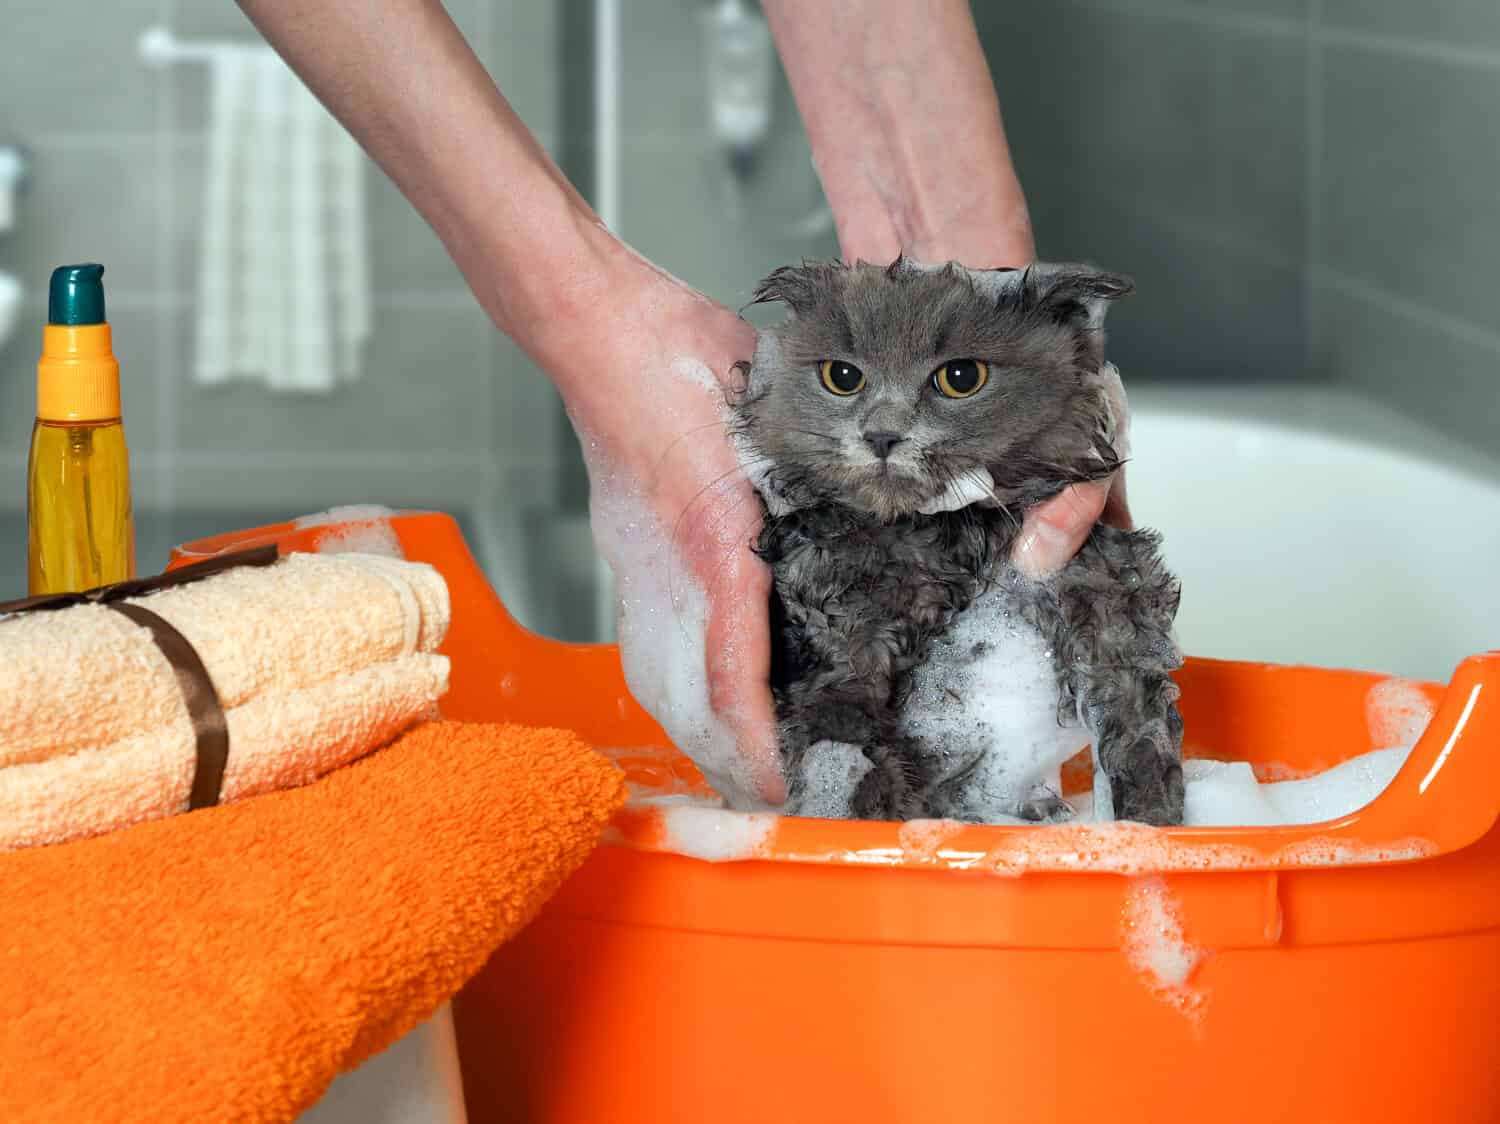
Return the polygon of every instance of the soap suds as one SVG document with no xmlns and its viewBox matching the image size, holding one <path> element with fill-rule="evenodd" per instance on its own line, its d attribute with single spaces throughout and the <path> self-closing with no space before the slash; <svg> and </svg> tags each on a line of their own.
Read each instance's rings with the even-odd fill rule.
<svg viewBox="0 0 1500 1124">
<path fill-rule="evenodd" d="M 632 695 L 660 723 L 670 738 L 703 772 L 712 786 L 731 800 L 746 799 L 754 789 L 738 758 L 734 735 L 711 709 L 706 668 L 707 602 L 703 591 L 676 557 L 668 536 L 646 504 L 618 480 L 607 480 L 594 485 L 591 516 L 596 543 L 615 575 L 619 640 L 626 681 Z"/>
<path fill-rule="evenodd" d="M 873 764 L 859 746 L 824 739 L 807 748 L 802 761 L 802 791 L 795 807 L 795 814 L 809 818 L 845 819 L 850 817 L 852 795 Z"/>
<path fill-rule="evenodd" d="M 595 544 L 614 575 L 620 650 L 626 681 L 632 695 L 734 808 L 762 808 L 752 767 L 740 752 L 733 731 L 711 706 L 707 667 L 708 602 L 705 589 L 675 539 L 676 529 L 665 526 L 632 475 L 607 462 L 597 441 L 580 426 L 590 478 L 590 518 Z M 697 414 L 685 414 L 695 396 L 708 395 L 714 410 L 725 410 L 724 393 L 705 364 L 693 358 L 672 361 L 660 407 L 669 420 L 680 421 L 684 434 L 710 432 L 689 421 Z M 694 498 L 696 504 L 712 497 L 714 487 L 727 490 L 742 485 L 740 474 L 719 472 L 717 459 L 699 466 L 697 457 L 715 455 L 679 445 L 675 451 L 718 482 Z M 714 655 L 719 667 L 731 670 L 740 655 L 733 636 Z M 722 521 L 706 529 L 709 536 L 732 536 Z M 711 549 L 745 549 L 744 542 L 707 543 Z M 660 471 L 686 471 L 676 462 Z"/>
<path fill-rule="evenodd" d="M 898 839 L 908 858 L 921 862 L 931 862 L 937 859 L 942 846 L 964 829 L 964 824 L 951 820 L 912 820 L 902 824 L 898 831 Z"/>
<path fill-rule="evenodd" d="M 1367 805 L 1387 787 L 1401 769 L 1412 747 L 1398 746 L 1368 752 L 1308 778 L 1259 783 L 1249 763 L 1191 760 L 1184 763 L 1187 826 L 1259 826 L 1313 824 L 1341 818 Z"/>
<path fill-rule="evenodd" d="M 1191 980 L 1204 958 L 1204 953 L 1186 940 L 1179 904 L 1162 877 L 1134 878 L 1127 890 L 1122 917 L 1122 947 L 1127 959 L 1151 992 L 1196 1023 L 1201 1021 L 1207 998 L 1207 990 L 1192 985 Z"/>
<path fill-rule="evenodd" d="M 694 798 L 682 797 L 676 802 L 661 808 L 661 825 L 665 850 L 711 862 L 741 861 L 762 855 L 774 833 L 779 817 L 766 813 L 742 813 L 702 806 Z"/>
<path fill-rule="evenodd" d="M 299 529 L 328 525 L 332 529 L 317 540 L 316 549 L 318 553 L 359 553 L 401 558 L 405 556 L 398 537 L 388 520 L 399 513 L 393 509 L 379 505 L 349 505 L 299 517 L 292 524 Z"/>
<path fill-rule="evenodd" d="M 382 505 L 368 504 L 358 504 L 333 507 L 324 511 L 301 516 L 292 521 L 297 529 L 348 522 L 367 522 L 388 519 L 399 514 L 396 510 Z"/>
<path fill-rule="evenodd" d="M 1435 707 L 1418 684 L 1405 680 L 1393 678 L 1376 683 L 1369 691 L 1366 702 L 1366 718 L 1372 746 L 1377 749 L 1398 746 L 1409 746 L 1418 741 L 1435 713 Z"/>
<path fill-rule="evenodd" d="M 942 777 L 965 777 L 962 790 L 952 795 L 953 806 L 933 809 L 941 814 L 967 820 L 1001 823 L 1017 814 L 1024 803 L 1046 793 L 1061 794 L 1060 766 L 1090 743 L 1090 733 L 1081 727 L 1064 728 L 1057 723 L 1058 689 L 1053 657 L 1041 635 L 1012 615 L 1013 592 L 1002 584 L 983 594 L 955 618 L 949 631 L 935 642 L 926 662 L 914 671 L 903 718 L 905 732 L 930 746 L 940 747 Z"/>
</svg>

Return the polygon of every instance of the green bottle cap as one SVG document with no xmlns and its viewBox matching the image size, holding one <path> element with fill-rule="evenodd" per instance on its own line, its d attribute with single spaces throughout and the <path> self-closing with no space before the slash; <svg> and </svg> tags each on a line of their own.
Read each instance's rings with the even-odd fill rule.
<svg viewBox="0 0 1500 1124">
<path fill-rule="evenodd" d="M 91 263 L 58 267 L 52 274 L 49 289 L 49 323 L 56 325 L 80 325 L 105 323 L 105 304 L 102 278 L 104 266 Z"/>
</svg>

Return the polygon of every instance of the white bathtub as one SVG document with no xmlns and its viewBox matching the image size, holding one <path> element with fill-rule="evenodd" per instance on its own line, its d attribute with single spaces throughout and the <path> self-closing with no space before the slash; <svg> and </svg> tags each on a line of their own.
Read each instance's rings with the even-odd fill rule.
<svg viewBox="0 0 1500 1124">
<path fill-rule="evenodd" d="M 1128 492 L 1136 521 L 1163 531 L 1166 558 L 1183 582 L 1178 635 L 1188 654 L 1366 669 L 1444 681 L 1462 657 L 1500 646 L 1500 461 L 1464 450 L 1424 427 L 1351 394 L 1290 388 L 1210 394 L 1148 388 L 1132 390 L 1132 460 L 1128 468 Z"/>
</svg>

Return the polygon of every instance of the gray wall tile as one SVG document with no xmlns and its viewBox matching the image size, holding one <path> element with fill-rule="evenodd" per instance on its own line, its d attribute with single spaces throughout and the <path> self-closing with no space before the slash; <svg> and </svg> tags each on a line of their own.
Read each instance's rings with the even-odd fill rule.
<svg viewBox="0 0 1500 1124">
<path fill-rule="evenodd" d="M 377 291 L 426 291 L 467 292 L 467 283 L 437 235 L 390 179 L 373 163 L 367 161 L 366 184 L 367 214 L 370 233 L 369 256 L 372 283 Z"/>
<path fill-rule="evenodd" d="M 546 143 L 554 143 L 560 132 L 561 83 L 557 79 L 568 58 L 568 46 L 562 42 L 559 6 L 554 0 L 538 4 L 532 0 L 487 0 L 491 4 L 489 36 L 480 53 L 495 82 L 527 127 Z"/>
<path fill-rule="evenodd" d="M 369 262 L 372 285 L 376 293 L 448 293 L 457 298 L 468 292 L 465 281 L 437 236 L 385 174 L 373 162 L 364 159 Z M 174 207 L 164 220 L 173 272 L 169 280 L 177 292 L 190 295 L 198 277 L 207 147 L 202 135 L 188 134 L 172 141 Z"/>
<path fill-rule="evenodd" d="M 1312 362 L 1326 376 L 1339 383 L 1367 392 L 1493 456 L 1496 452 L 1495 422 L 1500 398 L 1500 339 L 1480 332 L 1463 331 L 1410 307 L 1398 306 L 1334 280 L 1322 279 L 1313 285 L 1314 331 Z"/>
<path fill-rule="evenodd" d="M 159 0 L 26 0 L 5 5 L 0 43 L 0 136 L 14 134 L 32 142 L 59 133 L 119 134 L 125 132 L 147 132 L 157 127 L 157 87 L 148 69 L 136 61 L 137 37 L 157 20 Z"/>
<path fill-rule="evenodd" d="M 172 491 L 176 508 L 222 513 L 222 527 L 251 526 L 268 504 L 281 502 L 290 510 L 306 514 L 348 504 L 378 504 L 400 509 L 456 511 L 473 509 L 480 499 L 484 467 L 479 457 L 442 463 L 417 452 L 393 452 L 376 459 L 339 455 L 325 461 L 299 456 L 270 460 L 248 455 L 226 456 L 199 452 L 178 457 Z"/>
<path fill-rule="evenodd" d="M 1468 47 L 1483 46 L 1500 48 L 1500 6 L 1492 0 L 1438 0 L 1434 2 L 1415 2 L 1411 0 L 1323 0 L 1322 21 L 1329 26 L 1389 35 L 1405 39 L 1447 42 Z"/>
<path fill-rule="evenodd" d="M 1052 11 L 1034 10 L 1006 19 L 988 17 L 985 24 L 1004 114 L 1025 186 L 1040 164 L 1072 177 L 1109 185 L 1114 192 L 1153 200 L 1157 205 L 1189 218 L 1211 222 L 1220 212 L 1218 162 L 1223 143 L 1218 93 L 1224 35 L 1218 28 L 1154 18 L 1132 11 L 1059 4 Z"/>
<path fill-rule="evenodd" d="M 1404 297 L 1500 331 L 1500 309 L 1493 292 L 1500 245 L 1500 146 L 1495 143 L 1495 121 L 1500 118 L 1500 72 L 1487 68 L 1443 66 L 1430 61 L 1335 48 L 1326 52 L 1325 149 L 1321 177 L 1322 246 L 1316 248 L 1317 262 Z"/>
<path fill-rule="evenodd" d="M 693 139 L 706 135 L 709 125 L 705 96 L 707 79 L 704 64 L 700 16 L 708 7 L 688 0 L 633 0 L 621 6 L 620 49 L 623 62 L 620 75 L 620 124 L 626 134 Z"/>
<path fill-rule="evenodd" d="M 519 349 L 496 329 L 489 327 L 492 368 L 490 445 L 497 463 L 505 466 L 551 464 L 558 458 L 560 429 L 565 424 L 560 397 L 552 384 Z"/>
<path fill-rule="evenodd" d="M 16 227 L 3 243 L 4 267 L 16 273 L 32 295 L 43 295 L 51 272 L 57 265 L 93 260 L 105 264 L 106 298 L 138 298 L 161 291 L 157 237 L 161 228 L 162 183 L 156 142 L 149 138 L 123 136 L 78 142 L 47 139 L 33 146 L 28 191 L 18 200 Z"/>
<path fill-rule="evenodd" d="M 216 40 L 260 44 L 266 41 L 237 5 L 229 0 L 176 0 L 170 28 L 178 38 L 185 40 Z M 207 129 L 208 123 L 211 71 L 208 65 L 195 62 L 172 65 L 167 71 L 149 71 L 158 76 L 155 80 L 172 91 L 173 128 L 197 133 Z M 484 27 L 482 14 L 490 0 L 445 0 L 444 7 L 479 56 L 483 57 Z"/>
<path fill-rule="evenodd" d="M 1218 124 L 1214 141 L 1218 166 L 1220 197 L 1217 220 L 1226 229 L 1264 248 L 1300 261 L 1305 256 L 1307 160 L 1307 44 L 1302 38 L 1227 33 L 1220 44 L 1216 101 Z"/>
<path fill-rule="evenodd" d="M 808 160 L 770 153 L 741 199 L 722 155 L 709 144 L 650 143 L 639 138 L 628 146 L 622 179 L 621 234 L 634 247 L 682 280 L 735 309 L 748 301 L 757 282 L 776 267 L 799 259 L 837 256 L 837 243 L 831 230 L 814 236 L 798 231 L 796 222 L 818 212 L 823 200 Z"/>
<path fill-rule="evenodd" d="M 253 453 L 271 462 L 286 454 L 388 456 L 421 451 L 461 458 L 489 448 L 484 338 L 488 323 L 476 306 L 377 307 L 361 378 L 327 395 L 306 396 L 277 393 L 255 383 L 233 383 L 219 387 L 202 387 L 184 379 L 177 389 L 177 447 L 187 453 Z M 192 325 L 186 322 L 179 345 L 186 369 L 191 367 Z"/>
<path fill-rule="evenodd" d="M 1049 257 L 1089 261 L 1132 275 L 1138 288 L 1111 310 L 1107 324 L 1110 354 L 1127 381 L 1264 382 L 1302 377 L 1305 333 L 1300 268 L 1252 257 L 1205 239 L 1165 218 L 1123 208 L 1107 199 L 1064 192 L 1057 192 L 1067 202 L 1055 227 L 1038 227 L 1040 243 Z M 1045 180 L 1037 186 L 1048 192 L 1062 186 Z"/>
<path fill-rule="evenodd" d="M 1145 0 L 1146 4 L 1165 3 L 1175 6 L 1185 5 L 1204 14 L 1220 14 L 1248 17 L 1259 20 L 1278 20 L 1290 23 L 1301 22 L 1307 18 L 1311 0 Z"/>
</svg>

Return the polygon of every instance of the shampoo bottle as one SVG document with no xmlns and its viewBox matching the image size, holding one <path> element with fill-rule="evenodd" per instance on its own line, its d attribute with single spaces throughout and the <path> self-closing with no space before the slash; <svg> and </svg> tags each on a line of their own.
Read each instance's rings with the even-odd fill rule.
<svg viewBox="0 0 1500 1124">
<path fill-rule="evenodd" d="M 113 354 L 110 325 L 106 322 L 101 264 L 62 266 L 51 275 L 49 309 L 38 370 L 38 406 L 31 447 L 28 474 L 29 590 L 32 595 L 80 591 L 135 577 L 134 535 L 127 450 L 121 416 L 119 366 Z"/>
</svg>

